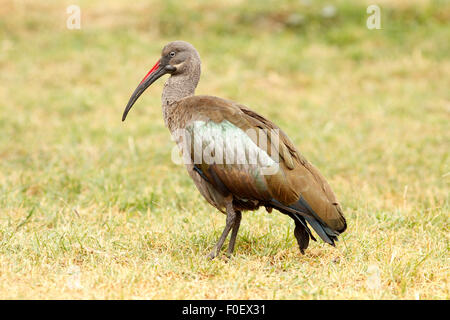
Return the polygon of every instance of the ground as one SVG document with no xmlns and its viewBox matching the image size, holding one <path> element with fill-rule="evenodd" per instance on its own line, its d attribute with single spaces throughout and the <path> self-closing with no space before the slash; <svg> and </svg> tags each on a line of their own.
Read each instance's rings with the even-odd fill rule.
<svg viewBox="0 0 450 320">
<path fill-rule="evenodd" d="M 368 30 L 366 8 L 373 1 L 226 1 L 201 1 L 193 4 L 171 1 L 48 1 L 0 0 L 0 299 L 53 299 L 58 298 L 123 299 L 449 299 L 449 244 L 450 50 L 450 7 L 446 1 L 376 1 L 381 10 L 381 29 Z M 349 226 L 334 248 L 322 242 L 312 242 L 305 255 L 301 255 L 293 235 L 293 220 L 275 211 L 269 214 L 262 210 L 244 213 L 234 256 L 210 261 L 204 258 L 220 236 L 226 217 L 207 204 L 197 191 L 183 167 L 170 161 L 174 144 L 162 120 L 160 101 L 163 79 L 153 85 L 138 101 L 123 124 L 121 114 L 133 90 L 159 57 L 163 44 L 178 39 L 192 42 L 201 54 L 203 75 L 196 93 L 215 95 L 240 102 L 271 119 L 285 131 L 305 157 L 318 167 L 328 180 L 342 204 Z M 81 10 L 81 29 L 72 31 L 66 27 L 67 5 L 78 4 Z"/>
</svg>

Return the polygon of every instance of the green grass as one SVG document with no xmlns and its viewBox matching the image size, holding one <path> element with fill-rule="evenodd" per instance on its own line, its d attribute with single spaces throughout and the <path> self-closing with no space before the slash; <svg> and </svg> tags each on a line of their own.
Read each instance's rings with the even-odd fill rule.
<svg viewBox="0 0 450 320">
<path fill-rule="evenodd" d="M 178 1 L 131 3 L 127 1 L 2 1 L 0 7 L 0 266 L 0 299 L 66 298 L 245 299 L 449 299 L 449 219 L 450 77 L 449 19 L 450 7 L 445 1 L 378 1 L 382 11 L 382 30 L 368 30 L 365 25 L 367 2 L 355 1 L 304 1 L 202 1 L 182 7 Z M 275 211 L 270 215 L 263 210 L 244 214 L 234 256 L 209 261 L 204 258 L 220 235 L 226 218 L 203 200 L 183 168 L 170 161 L 173 143 L 161 117 L 160 96 L 164 80 L 154 84 L 140 99 L 124 124 L 120 121 L 123 109 L 134 88 L 159 56 L 162 45 L 177 38 L 194 43 L 202 58 L 203 75 L 196 93 L 216 95 L 241 102 L 276 122 L 291 138 L 303 154 L 325 174 L 343 206 L 349 226 L 336 248 L 314 241 L 304 257 L 298 252 L 291 219 Z M 81 30 L 66 30 L 66 7 L 76 2 L 82 9 Z M 333 18 L 322 18 L 321 9 L 332 2 L 337 12 Z"/>
</svg>

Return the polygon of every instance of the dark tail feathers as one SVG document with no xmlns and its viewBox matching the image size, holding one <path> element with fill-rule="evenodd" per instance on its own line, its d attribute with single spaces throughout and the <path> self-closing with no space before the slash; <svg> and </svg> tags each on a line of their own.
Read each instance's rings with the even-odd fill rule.
<svg viewBox="0 0 450 320">
<path fill-rule="evenodd" d="M 272 199 L 272 205 L 278 210 L 288 215 L 296 221 L 296 229 L 297 227 L 297 221 L 301 222 L 307 233 L 313 240 L 316 240 L 312 235 L 309 229 L 306 224 L 307 221 L 311 227 L 312 227 L 322 240 L 331 245 L 335 247 L 334 241 L 338 241 L 337 237 L 340 233 L 329 228 L 312 209 L 306 201 L 301 196 L 298 201 L 292 205 L 286 206 L 274 199 Z M 307 248 L 307 242 L 305 241 L 303 236 L 301 242 L 296 235 L 301 251 L 304 246 L 299 243 L 306 243 Z"/>
</svg>

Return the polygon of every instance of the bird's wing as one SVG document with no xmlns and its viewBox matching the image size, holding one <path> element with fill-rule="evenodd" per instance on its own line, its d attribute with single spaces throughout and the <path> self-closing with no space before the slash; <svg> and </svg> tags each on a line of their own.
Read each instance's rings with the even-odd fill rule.
<svg viewBox="0 0 450 320">
<path fill-rule="evenodd" d="M 278 130 L 281 142 L 280 145 L 280 157 L 284 159 L 285 171 L 285 180 L 278 181 L 279 176 L 272 177 L 268 176 L 269 184 L 275 186 L 279 183 L 286 184 L 291 186 L 290 190 L 295 190 L 288 194 L 297 199 L 294 204 L 288 199 L 284 199 L 283 195 L 279 194 L 275 199 L 285 204 L 289 204 L 293 207 L 305 211 L 313 211 L 323 223 L 324 222 L 334 230 L 345 230 L 346 224 L 341 207 L 338 202 L 335 194 L 326 180 L 319 170 L 302 156 L 297 150 L 285 133 L 269 120 L 244 106 L 239 105 L 242 111 L 252 119 L 265 125 L 265 127 Z M 307 204 L 298 203 L 300 198 Z M 313 210 L 308 210 L 308 206 Z"/>
<path fill-rule="evenodd" d="M 188 139 L 186 139 L 187 144 L 183 149 L 189 151 L 189 159 L 193 161 L 194 169 L 205 179 L 224 195 L 231 194 L 242 200 L 269 200 L 271 197 L 268 191 L 268 187 L 264 177 L 264 170 L 277 170 L 278 164 L 248 135 L 243 127 L 244 123 L 238 123 L 243 119 L 237 119 L 237 115 L 225 114 L 221 121 L 205 118 L 195 118 L 185 127 Z"/>
<path fill-rule="evenodd" d="M 229 192 L 238 197 L 276 203 L 286 206 L 320 221 L 334 230 L 343 230 L 345 222 L 335 196 L 327 182 L 317 169 L 300 154 L 284 132 L 272 122 L 244 106 L 220 98 L 207 96 L 193 96 L 181 100 L 176 107 L 178 119 L 173 119 L 183 127 L 190 138 L 190 143 L 184 149 L 189 149 L 190 158 L 193 162 L 199 173 L 219 190 L 223 192 Z M 237 146 L 245 156 L 238 158 L 232 149 Z M 244 160 L 245 164 L 239 163 L 236 159 Z M 217 154 L 217 150 L 223 150 L 222 154 Z M 223 146 L 215 149 L 211 146 Z M 254 157 L 255 152 L 257 154 L 256 163 Z M 227 161 L 227 157 L 235 161 Z M 204 155 L 209 155 L 207 160 Z"/>
</svg>

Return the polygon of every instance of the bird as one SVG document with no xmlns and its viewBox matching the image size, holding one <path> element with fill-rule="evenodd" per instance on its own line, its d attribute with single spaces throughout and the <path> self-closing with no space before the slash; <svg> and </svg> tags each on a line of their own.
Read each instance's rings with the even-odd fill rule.
<svg viewBox="0 0 450 320">
<path fill-rule="evenodd" d="M 274 209 L 292 218 L 295 224 L 294 232 L 301 254 L 305 254 L 311 239 L 317 241 L 310 228 L 325 242 L 334 247 L 339 235 L 347 229 L 347 224 L 342 208 L 329 184 L 319 170 L 300 153 L 285 133 L 273 122 L 242 104 L 230 100 L 208 95 L 195 95 L 195 90 L 200 80 L 201 68 L 200 55 L 193 45 L 185 41 L 178 40 L 169 43 L 163 47 L 160 58 L 145 76 L 130 97 L 122 116 L 124 122 L 133 105 L 146 89 L 159 78 L 166 74 L 170 75 L 165 83 L 161 97 L 163 118 L 166 125 L 177 143 L 188 173 L 202 196 L 215 208 L 226 215 L 225 227 L 217 242 L 207 257 L 213 259 L 219 255 L 226 239 L 231 231 L 227 254 L 229 258 L 233 253 L 243 212 L 264 208 L 270 213 Z"/>
</svg>

